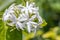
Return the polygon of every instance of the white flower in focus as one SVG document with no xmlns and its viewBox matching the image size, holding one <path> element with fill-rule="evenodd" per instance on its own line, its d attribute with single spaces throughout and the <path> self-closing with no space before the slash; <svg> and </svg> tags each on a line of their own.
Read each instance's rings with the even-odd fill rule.
<svg viewBox="0 0 60 40">
<path fill-rule="evenodd" d="M 30 33 L 30 32 L 33 32 L 33 31 L 36 32 L 36 29 L 39 28 L 39 25 L 41 25 L 43 22 L 41 16 L 39 15 L 39 12 L 38 12 L 38 7 L 35 6 L 35 3 L 32 3 L 30 4 L 28 2 L 26 2 L 26 7 L 25 6 L 23 6 L 21 4 L 19 5 L 12 4 L 8 9 L 6 9 L 5 13 L 3 14 L 3 20 L 6 21 L 10 20 L 11 22 L 7 22 L 8 25 L 10 25 L 10 26 L 16 26 L 16 28 L 19 30 L 20 28 L 21 30 L 27 29 L 28 32 Z M 38 19 L 36 21 L 33 20 Z M 38 22 L 35 22 L 38 21 Z M 17 17 L 17 16 L 19 16 Z M 17 14 L 18 14 L 18 15 Z M 17 16 L 16 15 L 17 15 Z"/>
<path fill-rule="evenodd" d="M 19 16 L 18 19 L 15 15 L 15 10 L 14 12 L 15 8 L 13 7 L 16 7 L 12 5 L 7 9 L 6 9 L 5 13 L 3 15 L 3 20 L 6 21 L 10 20 L 12 22 L 8 23 L 10 22 L 6 23 L 11 26 L 14 26 L 15 23 L 17 29 L 22 29 L 23 31 L 23 25 L 21 24 L 24 24 L 20 22 L 22 21 L 19 21 Z M 24 20 L 22 19 L 26 20 L 23 18 L 21 19 L 20 20 Z"/>
<path fill-rule="evenodd" d="M 21 5 L 17 5 L 17 6 L 23 14 L 24 11 L 28 16 L 28 13 L 36 13 L 38 11 L 38 7 L 35 6 L 35 3 L 33 3 L 29 4 L 27 0 L 26 5 L 27 6 L 23 6 L 20 4 Z"/>
<path fill-rule="evenodd" d="M 36 32 L 36 29 L 40 27 L 38 26 L 43 23 L 35 22 L 32 20 L 36 20 L 34 19 L 38 17 L 35 15 L 33 15 L 30 19 L 29 17 L 26 23 L 27 27 L 29 33 L 32 31 Z M 38 20 L 37 19 L 37 21 L 38 21 Z"/>
<path fill-rule="evenodd" d="M 43 23 L 42 19 L 38 11 L 39 9 L 39 8 L 35 6 L 35 3 L 31 3 L 29 4 L 27 0 L 26 5 L 26 7 L 21 5 L 22 4 L 18 5 L 17 4 L 18 10 L 19 8 L 21 12 L 24 13 L 25 12 L 27 17 L 29 17 L 29 14 L 35 14 L 37 17 L 40 23 Z"/>
<path fill-rule="evenodd" d="M 7 9 L 6 9 L 4 14 L 3 15 L 3 19 L 4 21 L 8 20 L 11 15 L 11 13 L 14 13 L 13 9 L 14 9 L 15 4 L 13 4 Z"/>
</svg>

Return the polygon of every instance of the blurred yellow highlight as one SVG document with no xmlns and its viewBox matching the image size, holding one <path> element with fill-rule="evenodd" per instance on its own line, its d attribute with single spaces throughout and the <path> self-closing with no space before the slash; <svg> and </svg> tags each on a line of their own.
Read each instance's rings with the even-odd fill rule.
<svg viewBox="0 0 60 40">
<path fill-rule="evenodd" d="M 44 33 L 42 31 L 38 31 L 37 30 L 36 35 L 33 33 L 34 32 L 27 34 L 29 33 L 23 32 L 23 33 L 25 37 L 24 36 L 24 40 L 28 40 L 35 37 L 36 36 L 42 35 L 40 34 Z"/>
<path fill-rule="evenodd" d="M 59 27 L 54 27 L 56 28 L 51 28 L 50 31 L 49 31 L 42 35 L 44 36 L 41 37 L 46 38 L 51 38 L 56 40 L 60 40 L 60 36 L 57 35 L 57 30 L 58 32 Z"/>
</svg>

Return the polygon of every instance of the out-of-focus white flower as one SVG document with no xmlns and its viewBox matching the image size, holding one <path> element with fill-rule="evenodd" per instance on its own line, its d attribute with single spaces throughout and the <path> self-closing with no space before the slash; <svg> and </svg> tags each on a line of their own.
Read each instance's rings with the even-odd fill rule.
<svg viewBox="0 0 60 40">
<path fill-rule="evenodd" d="M 21 4 L 19 5 L 12 4 L 8 9 L 6 9 L 5 13 L 3 14 L 3 20 L 6 21 L 10 20 L 11 22 L 7 22 L 8 25 L 13 26 L 15 25 L 18 30 L 21 29 L 21 30 L 27 29 L 29 33 L 32 31 L 36 32 L 36 29 L 39 27 L 39 25 L 43 23 L 41 16 L 39 15 L 39 12 L 38 12 L 38 7 L 35 6 L 35 3 L 31 3 L 31 4 L 28 3 L 28 1 L 26 2 L 26 7 L 21 5 Z M 34 20 L 37 19 L 38 22 L 36 22 Z M 19 14 L 16 16 L 16 14 Z M 17 16 L 18 16 L 18 17 Z"/>
</svg>

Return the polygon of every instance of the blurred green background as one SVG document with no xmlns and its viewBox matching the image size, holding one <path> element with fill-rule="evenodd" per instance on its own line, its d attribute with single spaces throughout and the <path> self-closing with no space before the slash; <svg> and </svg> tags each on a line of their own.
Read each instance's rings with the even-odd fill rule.
<svg viewBox="0 0 60 40">
<path fill-rule="evenodd" d="M 60 40 L 60 0 L 0 0 L 0 40 Z M 43 19 L 47 22 L 47 25 L 43 27 L 43 28 L 38 31 L 37 32 L 35 36 L 33 33 L 28 34 L 25 32 L 16 30 L 16 29 L 10 32 L 11 28 L 12 30 L 13 28 L 6 26 L 6 25 L 2 20 L 2 16 L 6 8 L 7 8 L 12 4 L 14 3 L 19 4 L 24 4 L 26 1 L 35 2 L 36 4 L 39 8 L 40 15 L 41 15 Z"/>
</svg>

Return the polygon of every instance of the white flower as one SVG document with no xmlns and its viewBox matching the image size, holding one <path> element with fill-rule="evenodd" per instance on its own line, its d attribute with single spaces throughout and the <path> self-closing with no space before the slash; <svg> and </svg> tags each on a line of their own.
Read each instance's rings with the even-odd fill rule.
<svg viewBox="0 0 60 40">
<path fill-rule="evenodd" d="M 31 31 L 31 27 L 32 29 L 34 24 L 39 25 L 36 23 L 32 21 L 36 18 L 36 15 L 33 15 L 32 17 L 28 19 L 26 25 L 27 23 L 27 27 L 29 34 L 32 30 Z M 34 26 L 34 28 L 35 28 L 35 27 Z"/>
<path fill-rule="evenodd" d="M 3 20 L 5 21 L 9 19 L 10 16 L 11 18 L 11 13 L 14 13 L 14 9 L 13 11 L 15 4 L 13 4 L 7 9 L 6 9 L 4 14 L 3 15 Z"/>
<path fill-rule="evenodd" d="M 8 25 L 10 25 L 10 26 L 14 26 L 15 23 L 17 29 L 21 29 L 21 30 L 24 30 L 23 27 L 24 26 L 23 23 L 21 23 L 22 21 L 17 20 L 20 19 L 16 17 L 12 12 L 11 15 L 5 15 L 5 17 L 3 18 L 6 22 L 8 20 L 12 21 L 10 23 L 7 23 Z M 26 20 L 22 18 L 21 20 Z M 7 18 L 8 18 L 8 19 Z M 7 19 L 7 20 L 6 20 Z"/>
<path fill-rule="evenodd" d="M 27 27 L 29 34 L 32 30 L 33 32 L 32 28 L 35 29 L 37 28 L 38 24 L 34 22 L 30 21 L 28 22 L 27 23 Z"/>
<path fill-rule="evenodd" d="M 40 24 L 44 23 L 43 22 L 42 18 L 39 13 L 38 11 L 37 13 L 34 14 L 36 15 L 38 19 Z"/>
<path fill-rule="evenodd" d="M 19 21 L 23 22 L 24 21 L 25 26 L 30 34 L 31 31 L 34 31 L 35 32 L 37 27 L 39 26 L 39 23 L 34 22 L 33 20 L 38 17 L 36 15 L 32 15 L 31 18 L 29 18 L 25 15 L 27 14 L 21 14 L 20 19 L 19 17 Z M 23 16 L 25 20 L 20 20 Z M 27 28 L 26 26 L 27 24 Z"/>
<path fill-rule="evenodd" d="M 32 21 L 36 18 L 36 15 L 34 15 L 30 18 L 29 18 L 26 24 L 27 24 L 27 28 L 29 33 L 32 31 L 34 31 L 35 32 L 37 27 L 39 27 L 40 24 L 37 22 Z M 34 28 L 35 30 L 33 30 Z"/>
<path fill-rule="evenodd" d="M 21 29 L 21 30 L 27 29 L 28 32 L 30 33 L 32 31 L 36 32 L 36 30 L 39 27 L 39 25 L 43 23 L 41 16 L 39 15 L 39 12 L 38 12 L 38 7 L 35 6 L 35 3 L 31 3 L 31 4 L 28 3 L 28 1 L 26 2 L 26 7 L 25 6 L 23 6 L 20 4 L 20 5 L 15 5 L 15 4 L 12 4 L 8 9 L 6 9 L 5 13 L 3 14 L 3 20 L 6 21 L 10 20 L 11 22 L 7 22 L 8 25 L 10 25 L 10 26 L 16 26 L 16 27 L 18 30 Z M 37 20 L 38 22 L 36 22 L 34 21 L 35 19 L 39 19 Z M 18 15 L 17 14 L 18 14 Z M 17 16 L 16 16 L 17 15 Z M 17 17 L 18 16 L 18 17 Z"/>
<path fill-rule="evenodd" d="M 22 4 L 18 5 L 17 6 L 23 14 L 25 12 L 28 18 L 29 16 L 28 17 L 29 13 L 32 14 L 32 13 L 36 15 L 40 23 L 43 23 L 42 18 L 40 16 L 39 11 L 38 13 L 39 8 L 35 6 L 35 3 L 31 3 L 29 4 L 27 0 L 26 5 L 26 7 L 21 5 Z"/>
<path fill-rule="evenodd" d="M 35 7 L 35 3 L 33 3 L 29 4 L 27 0 L 26 5 L 26 7 L 21 5 L 21 4 L 16 6 L 20 9 L 22 9 L 19 11 L 24 12 L 28 15 L 28 13 L 36 13 L 38 11 L 38 7 Z"/>
<path fill-rule="evenodd" d="M 15 6 L 11 5 L 8 9 L 6 9 L 5 13 L 3 15 L 3 20 L 5 21 L 10 20 L 11 22 L 6 24 L 9 24 L 7 25 L 14 26 L 15 23 L 17 29 L 22 29 L 23 31 L 23 25 L 21 24 L 24 24 L 20 22 L 22 21 L 19 21 L 19 20 L 19 16 L 18 19 L 15 15 L 15 10 L 14 12 L 15 7 L 14 9 Z M 21 20 L 25 20 L 22 16 L 22 19 L 20 19 Z"/>
</svg>

